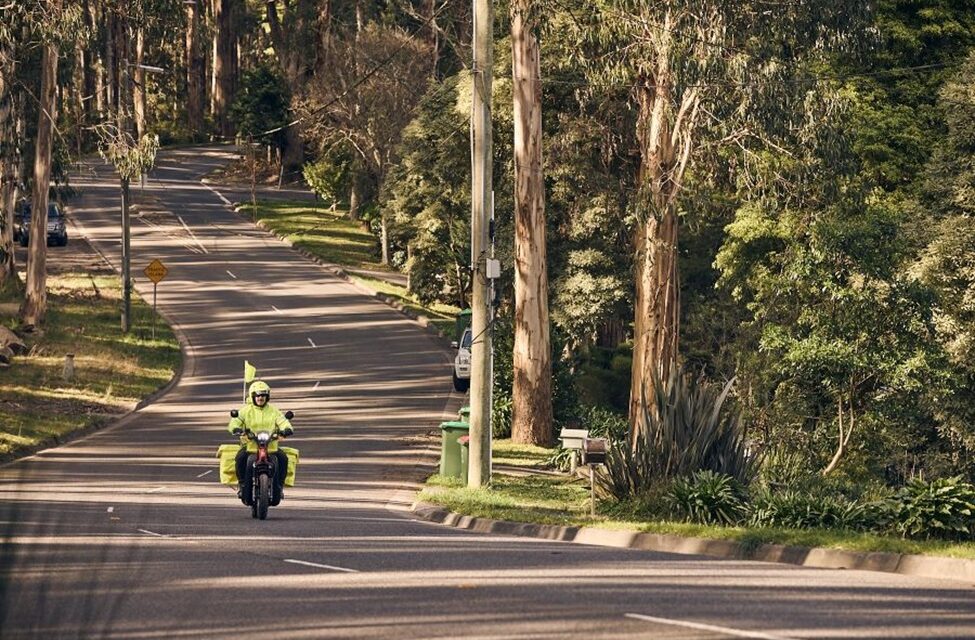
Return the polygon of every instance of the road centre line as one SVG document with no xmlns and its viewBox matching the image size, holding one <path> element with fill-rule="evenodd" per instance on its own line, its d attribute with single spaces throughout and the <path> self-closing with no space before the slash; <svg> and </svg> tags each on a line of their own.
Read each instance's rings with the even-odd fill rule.
<svg viewBox="0 0 975 640">
<path fill-rule="evenodd" d="M 327 569 L 341 572 L 352 573 L 358 573 L 359 571 L 352 569 L 328 565 L 309 562 L 293 559 L 284 559 L 284 562 L 300 565 Z"/>
<path fill-rule="evenodd" d="M 208 470 L 196 476 L 196 478 L 201 478 L 213 472 L 212 468 L 211 470 Z"/>
<path fill-rule="evenodd" d="M 317 345 L 313 342 L 311 338 L 307 338 L 307 339 L 310 344 L 312 348 L 317 348 Z"/>
<path fill-rule="evenodd" d="M 631 613 L 626 613 L 623 617 L 673 626 L 678 626 L 698 630 L 724 634 L 736 637 L 756 639 L 759 640 L 792 640 L 788 637 L 756 632 L 739 630 L 731 628 L 679 620 L 663 618 Z"/>
<path fill-rule="evenodd" d="M 114 511 L 114 506 L 109 506 L 107 509 L 107 513 L 113 513 Z"/>
<path fill-rule="evenodd" d="M 280 309 L 273 305 L 271 305 L 271 308 L 276 312 L 280 314 L 281 313 L 282 313 Z"/>
<path fill-rule="evenodd" d="M 161 486 L 153 489 L 147 490 L 146 493 L 156 493 L 161 491 L 166 488 L 165 486 Z"/>
<path fill-rule="evenodd" d="M 236 275 L 228 269 L 228 270 L 225 271 L 234 279 L 238 279 Z"/>
<path fill-rule="evenodd" d="M 137 529 L 137 531 L 138 531 L 145 534 L 156 537 L 164 538 L 168 537 L 167 535 L 158 533 L 143 529 Z"/>
<path fill-rule="evenodd" d="M 314 391 L 318 389 L 320 385 L 320 381 L 316 381 L 315 385 L 313 386 L 312 391 Z"/>
</svg>

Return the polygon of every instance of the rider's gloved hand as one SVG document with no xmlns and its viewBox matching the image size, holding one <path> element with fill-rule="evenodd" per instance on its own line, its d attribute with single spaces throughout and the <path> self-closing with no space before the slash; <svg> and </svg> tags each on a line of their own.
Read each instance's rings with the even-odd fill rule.
<svg viewBox="0 0 975 640">
<path fill-rule="evenodd" d="M 238 428 L 233 429 L 232 434 L 236 436 L 240 436 L 243 435 L 244 431 L 243 429 L 238 427 Z"/>
<path fill-rule="evenodd" d="M 293 435 L 294 431 L 292 427 L 287 427 L 281 431 L 281 435 L 285 437 L 289 437 Z"/>
</svg>

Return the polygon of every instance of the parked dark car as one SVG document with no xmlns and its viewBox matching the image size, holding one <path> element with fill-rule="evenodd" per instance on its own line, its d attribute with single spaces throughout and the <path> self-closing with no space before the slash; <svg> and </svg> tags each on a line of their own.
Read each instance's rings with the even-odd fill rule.
<svg viewBox="0 0 975 640">
<path fill-rule="evenodd" d="M 65 218 L 57 204 L 52 202 L 48 206 L 47 237 L 47 245 L 52 246 L 65 246 L 68 241 L 68 237 Z M 31 213 L 31 206 L 30 202 L 23 202 L 15 219 L 14 232 L 14 239 L 23 247 L 29 246 Z"/>
</svg>

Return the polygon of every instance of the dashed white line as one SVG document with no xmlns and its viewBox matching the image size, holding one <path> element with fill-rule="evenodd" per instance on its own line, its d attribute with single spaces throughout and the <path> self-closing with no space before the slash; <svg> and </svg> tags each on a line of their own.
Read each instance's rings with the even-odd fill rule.
<svg viewBox="0 0 975 640">
<path fill-rule="evenodd" d="M 273 305 L 271 305 L 271 307 L 274 311 L 278 313 L 282 313 L 280 309 Z"/>
<path fill-rule="evenodd" d="M 145 534 L 156 537 L 164 538 L 168 537 L 167 535 L 158 533 L 143 529 L 139 529 L 136 531 L 138 531 Z"/>
<path fill-rule="evenodd" d="M 342 572 L 351 573 L 358 573 L 359 571 L 352 569 L 323 564 L 309 562 L 293 559 L 284 559 L 284 562 L 300 565 L 326 569 Z"/>
<path fill-rule="evenodd" d="M 112 513 L 114 512 L 114 508 L 115 507 L 111 506 L 107 508 L 107 513 Z"/>
<path fill-rule="evenodd" d="M 226 269 L 227 274 L 231 276 L 234 279 L 238 279 L 236 275 L 228 269 L 227 271 Z"/>
<path fill-rule="evenodd" d="M 212 468 L 211 470 L 208 470 L 196 476 L 197 478 L 201 478 L 213 472 Z"/>
<path fill-rule="evenodd" d="M 156 488 L 152 489 L 146 491 L 146 493 L 156 493 L 161 491 L 165 489 L 167 487 L 163 486 L 161 486 Z"/>
<path fill-rule="evenodd" d="M 320 381 L 316 381 L 315 385 L 313 386 L 312 391 L 314 391 L 318 389 L 320 385 Z"/>
<path fill-rule="evenodd" d="M 731 628 L 679 620 L 655 617 L 631 613 L 627 613 L 623 617 L 667 625 L 676 626 L 705 631 L 730 635 L 735 637 L 748 638 L 760 640 L 791 640 L 785 636 L 781 636 L 756 632 L 739 630 Z"/>
<path fill-rule="evenodd" d="M 312 348 L 317 348 L 317 345 L 313 342 L 311 338 L 307 338 L 307 339 L 310 344 Z"/>
<path fill-rule="evenodd" d="M 232 206 L 232 203 L 221 193 L 216 189 L 209 185 L 204 183 L 205 186 L 212 192 L 217 195 L 220 200 L 227 206 Z"/>
</svg>

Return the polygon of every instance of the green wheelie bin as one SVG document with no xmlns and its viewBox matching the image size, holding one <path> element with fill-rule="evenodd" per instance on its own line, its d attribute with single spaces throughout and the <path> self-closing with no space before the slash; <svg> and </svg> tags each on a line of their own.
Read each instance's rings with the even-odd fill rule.
<svg viewBox="0 0 975 640">
<path fill-rule="evenodd" d="M 461 477 L 461 449 L 458 439 L 463 436 L 468 435 L 469 423 L 457 421 L 442 422 L 440 426 L 442 433 L 442 444 L 440 466 L 440 475 L 447 477 Z"/>
</svg>

